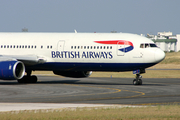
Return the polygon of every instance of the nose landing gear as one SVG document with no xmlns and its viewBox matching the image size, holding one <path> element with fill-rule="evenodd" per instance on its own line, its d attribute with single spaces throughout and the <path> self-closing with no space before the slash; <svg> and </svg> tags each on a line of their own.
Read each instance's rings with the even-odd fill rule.
<svg viewBox="0 0 180 120">
<path fill-rule="evenodd" d="M 142 76 L 140 74 L 136 74 L 136 79 L 133 80 L 133 85 L 142 85 L 142 79 L 141 81 Z"/>
<path fill-rule="evenodd" d="M 144 73 L 145 73 L 145 69 L 139 69 L 134 71 L 133 70 L 133 74 L 136 74 L 136 79 L 133 80 L 133 85 L 142 85 L 142 76 L 139 74 Z"/>
</svg>

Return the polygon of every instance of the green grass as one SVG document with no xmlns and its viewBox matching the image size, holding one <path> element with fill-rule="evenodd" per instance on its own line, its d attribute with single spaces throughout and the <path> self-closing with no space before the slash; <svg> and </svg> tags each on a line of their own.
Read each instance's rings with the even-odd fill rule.
<svg viewBox="0 0 180 120">
<path fill-rule="evenodd" d="M 146 73 L 144 74 L 140 74 L 144 77 L 142 78 L 180 78 L 180 70 L 146 70 Z M 130 72 L 93 72 L 91 76 L 89 77 L 103 77 L 112 78 L 110 77 L 115 78 L 135 78 L 135 75 L 133 75 L 132 71 Z"/>
<path fill-rule="evenodd" d="M 50 111 L 44 110 L 28 111 L 12 112 L 8 112 L 0 113 L 0 119 L 3 120 L 62 120 L 111 120 L 159 120 L 176 120 L 180 119 L 180 106 L 178 105 L 167 105 L 163 106 L 159 106 L 151 107 L 152 106 L 144 107 L 140 107 L 132 108 L 134 107 L 116 108 L 86 108 L 68 109 L 64 109 L 48 110 Z"/>
<path fill-rule="evenodd" d="M 180 64 L 180 52 L 172 52 L 170 53 L 166 53 L 166 57 L 165 58 L 160 64 Z"/>
<path fill-rule="evenodd" d="M 176 64 L 180 64 L 180 58 L 174 57 L 170 58 L 167 58 L 160 63 L 163 64 L 173 64 L 171 63 Z"/>
</svg>

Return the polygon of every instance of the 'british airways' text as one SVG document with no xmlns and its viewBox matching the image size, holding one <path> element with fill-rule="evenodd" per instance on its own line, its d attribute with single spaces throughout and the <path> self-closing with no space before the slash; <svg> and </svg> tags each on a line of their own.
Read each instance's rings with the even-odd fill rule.
<svg viewBox="0 0 180 120">
<path fill-rule="evenodd" d="M 51 54 L 52 54 L 52 58 L 92 58 L 94 59 L 99 58 L 108 59 L 112 59 L 113 57 L 111 50 L 110 52 L 98 52 L 86 51 L 85 53 L 85 51 L 81 53 L 82 52 L 76 51 L 52 51 Z"/>
</svg>

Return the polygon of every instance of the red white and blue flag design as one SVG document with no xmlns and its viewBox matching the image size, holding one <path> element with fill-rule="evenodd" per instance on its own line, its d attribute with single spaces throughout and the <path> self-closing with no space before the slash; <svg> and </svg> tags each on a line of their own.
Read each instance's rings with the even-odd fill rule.
<svg viewBox="0 0 180 120">
<path fill-rule="evenodd" d="M 125 53 L 130 51 L 134 49 L 134 47 L 132 43 L 133 42 L 122 40 L 113 40 L 109 41 L 94 41 L 94 42 L 102 44 L 107 44 L 120 45 L 124 45 L 124 48 L 118 49 L 120 51 L 125 52 Z"/>
</svg>

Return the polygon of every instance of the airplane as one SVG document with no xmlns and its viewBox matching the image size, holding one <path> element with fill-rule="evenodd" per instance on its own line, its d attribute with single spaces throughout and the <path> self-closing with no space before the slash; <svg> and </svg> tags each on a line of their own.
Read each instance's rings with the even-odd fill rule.
<svg viewBox="0 0 180 120">
<path fill-rule="evenodd" d="M 87 77 L 91 75 L 93 71 L 103 71 L 116 72 L 133 71 L 133 74 L 136 74 L 136 78 L 132 81 L 134 85 L 142 85 L 141 75 L 139 74 L 145 73 L 145 69 L 154 65 L 162 61 L 165 57 L 165 53 L 159 48 L 156 45 L 153 41 L 143 36 L 138 35 L 129 33 L 67 33 L 5 33 L 1 32 L 0 35 L 0 79 L 5 80 L 16 80 L 20 83 L 37 83 L 37 76 L 31 75 L 33 71 L 53 71 L 54 74 L 63 76 L 67 77 L 80 78 Z"/>
</svg>

